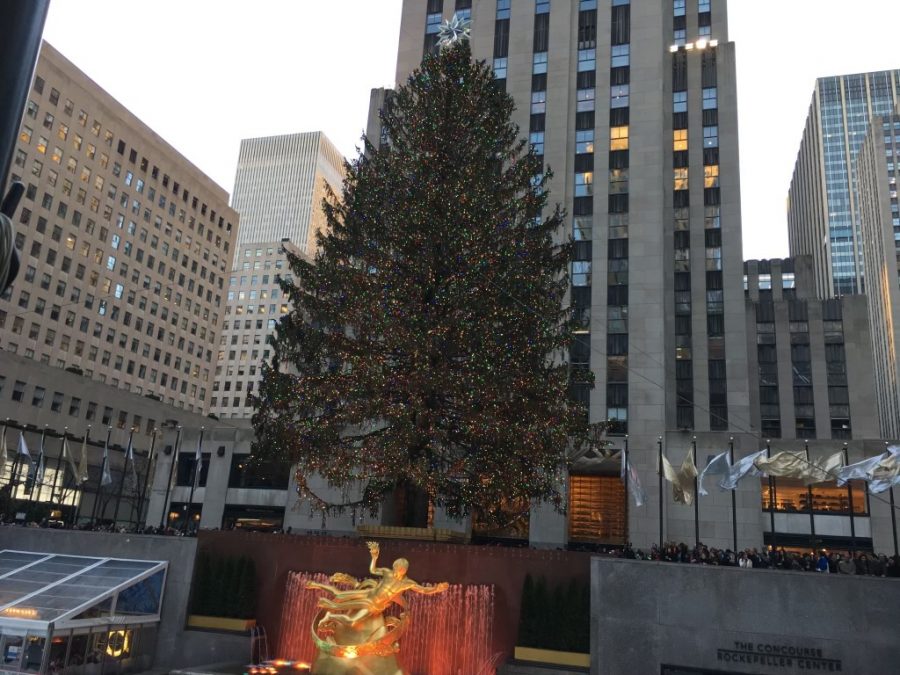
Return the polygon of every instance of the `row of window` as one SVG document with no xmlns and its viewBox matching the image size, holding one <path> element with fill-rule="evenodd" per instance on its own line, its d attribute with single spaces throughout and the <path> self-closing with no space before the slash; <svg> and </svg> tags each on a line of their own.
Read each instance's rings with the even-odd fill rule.
<svg viewBox="0 0 900 675">
<path fill-rule="evenodd" d="M 79 397 L 69 396 L 62 392 L 54 391 L 48 392 L 46 387 L 35 385 L 31 387 L 30 399 L 26 394 L 27 383 L 20 380 L 13 380 L 11 391 L 11 400 L 23 404 L 29 401 L 32 406 L 38 408 L 48 408 L 52 413 L 64 414 L 77 419 L 83 418 L 90 423 L 98 421 L 104 426 L 114 426 L 118 429 L 130 429 L 150 435 L 156 427 L 156 421 L 151 418 L 144 419 L 138 414 L 130 415 L 131 423 L 129 427 L 129 413 L 124 410 L 115 410 L 109 406 L 101 406 L 95 401 L 86 401 Z M 0 374 L 0 397 L 6 387 L 6 377 Z"/>
</svg>

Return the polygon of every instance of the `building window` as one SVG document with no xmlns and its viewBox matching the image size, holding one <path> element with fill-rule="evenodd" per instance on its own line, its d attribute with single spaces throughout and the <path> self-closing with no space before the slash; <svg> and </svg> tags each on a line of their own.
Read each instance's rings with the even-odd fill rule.
<svg viewBox="0 0 900 675">
<path fill-rule="evenodd" d="M 569 481 L 569 537 L 573 541 L 607 544 L 621 544 L 627 542 L 627 522 L 624 483 L 618 476 L 572 475 Z"/>
<path fill-rule="evenodd" d="M 19 402 L 23 401 L 26 382 L 16 380 L 14 384 L 12 395 L 12 401 Z"/>
<path fill-rule="evenodd" d="M 625 67 L 630 65 L 630 44 L 624 44 L 622 45 L 613 45 L 611 51 L 611 65 L 613 68 L 620 67 Z"/>
<path fill-rule="evenodd" d="M 704 126 L 703 128 L 704 148 L 711 148 L 718 147 L 718 126 Z"/>
<path fill-rule="evenodd" d="M 45 395 L 45 387 L 35 386 L 32 401 L 32 405 L 36 407 L 42 407 Z"/>
<path fill-rule="evenodd" d="M 717 99 L 717 87 L 710 87 L 708 88 L 704 88 L 702 94 L 702 106 L 703 110 L 710 110 L 718 108 Z"/>
<path fill-rule="evenodd" d="M 593 195 L 593 172 L 575 173 L 575 197 L 585 197 Z"/>
<path fill-rule="evenodd" d="M 627 126 L 610 127 L 610 151 L 623 150 L 627 150 L 629 147 L 629 127 Z"/>
<path fill-rule="evenodd" d="M 495 77 L 499 79 L 505 79 L 507 76 L 508 59 L 505 57 L 500 58 L 495 58 L 493 62 L 493 66 Z"/>
<path fill-rule="evenodd" d="M 538 52 L 533 55 L 533 74 L 546 74 L 547 72 L 548 57 L 547 52 Z"/>
<path fill-rule="evenodd" d="M 676 152 L 688 150 L 688 129 L 677 129 L 673 131 L 673 150 Z"/>
</svg>

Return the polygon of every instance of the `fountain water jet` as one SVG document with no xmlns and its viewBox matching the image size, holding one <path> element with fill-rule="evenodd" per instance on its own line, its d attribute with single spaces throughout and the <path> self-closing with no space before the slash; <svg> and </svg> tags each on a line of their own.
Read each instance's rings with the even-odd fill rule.
<svg viewBox="0 0 900 675">
<path fill-rule="evenodd" d="M 494 607 L 494 594 L 492 585 L 463 586 L 454 583 L 443 594 L 428 596 L 412 595 L 407 598 L 410 627 L 403 639 L 401 652 L 398 656 L 405 672 L 411 675 L 494 675 L 496 659 L 491 650 Z M 297 572 L 289 574 L 285 592 L 279 643 L 279 651 L 283 657 L 296 660 L 312 661 L 317 654 L 310 632 L 310 623 L 320 610 L 317 606 L 318 594 L 306 589 L 308 582 L 328 583 L 327 575 Z"/>
</svg>

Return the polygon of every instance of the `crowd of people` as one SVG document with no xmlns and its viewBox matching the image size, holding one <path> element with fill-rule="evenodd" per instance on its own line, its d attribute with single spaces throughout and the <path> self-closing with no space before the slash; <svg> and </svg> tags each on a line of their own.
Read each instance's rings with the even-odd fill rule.
<svg viewBox="0 0 900 675">
<path fill-rule="evenodd" d="M 744 569 L 768 569 L 900 578 L 900 556 L 891 556 L 862 552 L 823 550 L 817 552 L 788 550 L 781 548 L 758 549 L 749 548 L 736 552 L 729 549 L 719 549 L 701 544 L 691 547 L 684 543 L 669 542 L 660 547 L 654 544 L 648 552 L 639 549 L 635 550 L 630 544 L 619 550 L 608 552 L 612 555 L 631 559 L 733 567 Z"/>
</svg>

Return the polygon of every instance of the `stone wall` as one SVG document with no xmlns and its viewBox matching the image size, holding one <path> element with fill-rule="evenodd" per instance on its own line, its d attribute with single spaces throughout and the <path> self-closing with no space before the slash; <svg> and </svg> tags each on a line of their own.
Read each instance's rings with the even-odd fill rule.
<svg viewBox="0 0 900 675">
<path fill-rule="evenodd" d="M 594 558 L 591 566 L 592 675 L 663 672 L 661 666 L 681 667 L 680 673 L 779 675 L 834 672 L 873 675 L 896 671 L 900 650 L 897 638 L 897 609 L 900 605 L 900 580 L 800 572 L 726 568 Z"/>
</svg>

